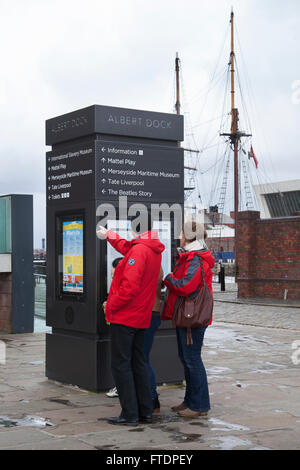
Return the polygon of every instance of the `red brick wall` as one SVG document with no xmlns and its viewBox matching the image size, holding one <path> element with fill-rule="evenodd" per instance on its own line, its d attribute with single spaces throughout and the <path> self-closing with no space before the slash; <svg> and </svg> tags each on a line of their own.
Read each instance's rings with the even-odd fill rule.
<svg viewBox="0 0 300 470">
<path fill-rule="evenodd" d="M 12 330 L 12 277 L 11 273 L 0 273 L 0 331 L 2 331 L 10 333 Z"/>
<path fill-rule="evenodd" d="M 237 249 L 238 283 L 238 298 L 255 297 L 264 297 L 278 299 L 284 299 L 284 289 L 288 289 L 288 300 L 300 300 L 300 217 L 291 217 L 260 220 L 260 212 L 249 211 L 239 213 Z"/>
</svg>

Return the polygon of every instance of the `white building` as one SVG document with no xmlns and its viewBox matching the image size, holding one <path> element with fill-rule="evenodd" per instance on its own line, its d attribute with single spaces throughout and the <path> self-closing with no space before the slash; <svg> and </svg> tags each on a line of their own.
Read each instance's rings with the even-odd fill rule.
<svg viewBox="0 0 300 470">
<path fill-rule="evenodd" d="M 300 211 L 300 179 L 297 180 L 293 180 L 253 186 L 261 213 L 261 218 L 271 218 L 291 216 L 294 213 Z"/>
<path fill-rule="evenodd" d="M 225 225 L 217 225 L 214 227 L 210 225 L 206 227 L 208 238 L 234 238 L 235 236 L 235 229 L 227 226 Z"/>
</svg>

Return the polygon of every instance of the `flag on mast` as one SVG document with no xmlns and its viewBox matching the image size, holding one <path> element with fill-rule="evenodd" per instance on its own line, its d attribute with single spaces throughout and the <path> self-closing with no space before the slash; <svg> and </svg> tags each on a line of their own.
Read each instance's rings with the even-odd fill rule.
<svg viewBox="0 0 300 470">
<path fill-rule="evenodd" d="M 251 148 L 249 152 L 248 151 L 248 155 L 249 161 L 252 157 L 254 161 L 255 163 L 257 169 L 258 167 L 258 161 L 254 152 L 253 149 L 252 145 L 251 144 Z"/>
</svg>

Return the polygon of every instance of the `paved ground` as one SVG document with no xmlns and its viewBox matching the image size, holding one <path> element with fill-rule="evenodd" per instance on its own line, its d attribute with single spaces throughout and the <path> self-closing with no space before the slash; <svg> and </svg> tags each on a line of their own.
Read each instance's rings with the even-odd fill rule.
<svg viewBox="0 0 300 470">
<path fill-rule="evenodd" d="M 46 284 L 45 279 L 39 277 L 36 281 L 35 290 L 34 288 L 35 298 L 35 315 L 41 318 L 45 318 L 46 314 Z"/>
<path fill-rule="evenodd" d="M 264 327 L 294 330 L 300 330 L 300 302 L 294 301 L 284 301 L 268 299 L 237 299 L 237 289 L 236 284 L 227 283 L 225 292 L 220 292 L 220 284 L 214 284 L 214 290 L 215 312 L 214 318 L 218 321 L 224 321 L 227 323 L 238 323 L 253 326 L 260 326 Z"/>
<path fill-rule="evenodd" d="M 116 416 L 119 412 L 118 399 L 108 399 L 104 394 L 94 394 L 48 381 L 44 375 L 44 333 L 29 335 L 0 335 L 0 339 L 6 341 L 7 365 L 0 365 L 0 449 L 88 449 L 92 450 L 107 449 L 199 450 L 206 449 L 300 449 L 300 351 L 292 349 L 293 342 L 300 341 L 300 309 L 294 308 L 269 306 L 243 305 L 234 302 L 234 297 L 225 299 L 224 294 L 216 292 L 214 324 L 207 332 L 203 357 L 207 368 L 212 406 L 210 414 L 207 418 L 184 420 L 169 410 L 172 405 L 181 402 L 185 390 L 180 387 L 160 387 L 161 413 L 155 419 L 152 425 L 141 425 L 136 428 L 111 427 L 105 420 L 110 416 Z"/>
</svg>

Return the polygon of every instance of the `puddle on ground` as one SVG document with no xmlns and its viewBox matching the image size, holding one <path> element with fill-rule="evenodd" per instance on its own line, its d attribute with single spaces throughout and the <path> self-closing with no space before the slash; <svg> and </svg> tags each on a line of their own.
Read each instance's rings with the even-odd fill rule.
<svg viewBox="0 0 300 470">
<path fill-rule="evenodd" d="M 180 432 L 178 428 L 176 427 L 161 426 L 160 429 L 164 432 L 170 433 L 169 436 L 173 441 L 178 443 L 199 441 L 199 440 L 202 436 L 201 434 L 191 433 L 186 433 Z"/>
<path fill-rule="evenodd" d="M 205 422 L 189 422 L 191 423 L 187 423 L 191 426 L 192 426 L 207 427 L 205 428 L 209 427 L 207 423 Z"/>
<path fill-rule="evenodd" d="M 231 385 L 240 388 L 245 389 L 249 387 L 261 387 L 259 388 L 266 387 L 270 387 L 270 384 L 268 383 L 244 383 L 238 382 L 234 384 Z"/>
<path fill-rule="evenodd" d="M 6 427 L 4 428 L 11 427 L 17 426 L 17 421 L 14 421 L 5 416 L 1 416 L 0 419 L 0 427 Z"/>
<path fill-rule="evenodd" d="M 272 375 L 273 373 L 273 371 L 272 370 L 268 370 L 259 369 L 249 372 L 249 374 L 255 374 L 259 373 L 261 374 Z"/>
<path fill-rule="evenodd" d="M 202 436 L 201 434 L 190 434 L 178 433 L 171 436 L 173 441 L 178 443 L 187 442 L 194 442 L 199 440 Z"/>
<path fill-rule="evenodd" d="M 100 451 L 103 450 L 116 450 L 120 449 L 114 445 L 105 445 L 103 446 L 96 446 L 94 447 L 95 449 Z"/>
<path fill-rule="evenodd" d="M 210 430 L 215 431 L 249 431 L 250 429 L 244 426 L 240 425 L 233 424 L 225 422 L 221 420 L 213 418 L 211 418 L 210 417 L 209 422 L 216 426 L 222 426 L 222 428 L 213 428 Z"/>
<path fill-rule="evenodd" d="M 69 400 L 57 398 L 49 398 L 47 401 L 55 403 L 62 404 L 66 406 L 68 406 L 76 408 L 77 406 L 77 405 L 69 401 Z"/>
<path fill-rule="evenodd" d="M 48 426 L 55 426 L 49 420 L 36 416 L 26 416 L 20 419 L 15 418 L 11 418 L 7 416 L 0 416 L 0 428 L 3 427 L 7 428 L 14 427 L 35 427 L 42 428 Z"/>
<path fill-rule="evenodd" d="M 236 349 L 230 348 L 230 344 L 232 346 L 239 342 L 240 346 L 237 346 L 237 350 L 241 347 L 248 350 L 257 350 L 257 344 L 260 343 L 268 345 L 275 343 L 271 343 L 262 339 L 258 339 L 250 335 L 245 335 L 233 326 L 226 325 L 226 329 L 219 326 L 216 326 L 207 330 L 205 337 L 205 344 L 208 348 L 212 348 L 214 351 L 219 349 L 225 352 L 236 352 Z"/>
<path fill-rule="evenodd" d="M 161 424 L 161 425 L 176 422 L 178 422 L 183 419 L 181 418 L 180 417 L 180 416 L 174 413 L 169 413 L 171 414 L 157 414 L 153 415 L 153 419 L 152 424 L 156 425 Z"/>
<path fill-rule="evenodd" d="M 281 369 L 285 369 L 286 367 L 285 365 L 281 364 L 279 364 L 271 362 L 265 362 L 265 366 L 266 365 L 276 368 Z"/>
<path fill-rule="evenodd" d="M 225 367 L 219 367 L 215 366 L 213 367 L 207 368 L 207 371 L 209 375 L 216 375 L 228 372 L 229 370 L 231 373 L 232 369 Z"/>
</svg>

